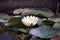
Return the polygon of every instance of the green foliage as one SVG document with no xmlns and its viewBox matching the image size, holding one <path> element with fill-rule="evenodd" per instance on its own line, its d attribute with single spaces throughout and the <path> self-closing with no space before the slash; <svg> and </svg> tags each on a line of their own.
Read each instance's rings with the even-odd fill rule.
<svg viewBox="0 0 60 40">
<path fill-rule="evenodd" d="M 36 28 L 30 29 L 29 34 L 42 38 L 50 38 L 54 36 L 55 34 L 56 36 L 57 30 L 55 30 L 50 26 L 43 25 L 43 26 Z"/>
<path fill-rule="evenodd" d="M 12 35 L 14 34 L 16 36 L 15 34 L 17 34 L 18 32 L 20 32 L 19 34 L 22 32 L 22 33 L 27 33 L 27 34 L 33 35 L 33 36 L 41 37 L 41 38 L 51 38 L 52 36 L 54 36 L 54 35 L 58 35 L 58 33 L 60 34 L 60 31 L 59 31 L 60 29 L 59 30 L 58 29 L 56 30 L 56 29 L 55 30 L 53 26 L 55 24 L 55 22 L 57 20 L 53 19 L 53 18 L 50 20 L 48 18 L 51 18 L 52 16 L 54 16 L 53 12 L 50 9 L 42 8 L 41 9 L 37 9 L 37 10 L 36 9 L 29 9 L 25 11 L 25 10 L 22 12 L 22 14 L 20 15 L 21 17 L 13 17 L 13 16 L 10 16 L 6 14 L 2 14 L 0 15 L 0 19 L 7 19 L 8 20 L 8 22 L 2 23 L 0 22 L 0 34 L 4 33 L 4 32 L 8 31 L 13 34 Z M 24 16 L 31 16 L 32 15 L 32 16 L 37 16 L 37 17 L 42 19 L 42 21 L 39 21 L 36 25 L 31 28 L 30 28 L 24 25 L 21 21 L 23 16 L 24 17 Z M 35 37 L 35 38 L 32 38 L 30 40 L 41 40 L 38 38 Z M 14 29 L 15 26 L 17 29 Z M 46 20 L 43 20 L 45 18 Z M 37 25 L 37 27 L 35 27 Z M 51 20 L 53 20 L 51 21 Z M 59 22 L 59 20 L 58 21 Z M 7 27 L 7 26 L 9 26 Z M 30 33 L 30 32 L 32 32 Z M 57 32 L 59 32 L 57 33 Z M 17 12 L 18 12 L 18 11 Z M 56 25 L 55 25 L 56 26 Z M 58 27 L 59 28 L 59 27 Z M 57 33 L 57 34 L 56 34 Z"/>
<path fill-rule="evenodd" d="M 55 29 L 60 29 L 60 22 L 58 22 L 54 24 L 53 27 Z"/>
<path fill-rule="evenodd" d="M 29 10 L 25 9 L 27 10 L 23 12 L 22 15 L 28 15 L 32 14 L 35 15 L 46 18 L 49 17 L 53 16 L 54 14 L 50 9 L 44 8 L 39 9 L 35 10 L 37 9 L 27 9 Z"/>
<path fill-rule="evenodd" d="M 8 27 L 4 25 L 4 24 L 0 22 L 0 34 L 1 34 L 7 31 Z"/>
<path fill-rule="evenodd" d="M 4 13 L 0 13 L 0 19 L 5 19 L 9 20 L 12 16 L 10 16 Z"/>
<path fill-rule="evenodd" d="M 8 26 L 13 27 L 23 28 L 27 27 L 25 25 L 21 23 L 21 18 L 19 16 L 18 18 L 14 17 L 12 18 L 10 18 L 8 22 L 13 22 Z"/>
<path fill-rule="evenodd" d="M 53 26 L 55 22 L 50 20 L 47 20 L 43 21 L 43 24 Z"/>
</svg>

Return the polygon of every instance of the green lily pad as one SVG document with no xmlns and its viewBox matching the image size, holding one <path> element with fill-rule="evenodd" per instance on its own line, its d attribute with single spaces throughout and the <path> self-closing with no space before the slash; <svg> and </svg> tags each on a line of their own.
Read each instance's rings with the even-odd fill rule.
<svg viewBox="0 0 60 40">
<path fill-rule="evenodd" d="M 7 19 L 7 20 L 12 17 L 4 13 L 0 13 L 0 19 Z"/>
<path fill-rule="evenodd" d="M 56 22 L 60 22 L 60 18 L 49 18 L 49 20 Z"/>
<path fill-rule="evenodd" d="M 50 17 L 54 15 L 54 13 L 49 9 L 45 8 L 41 8 L 40 11 L 41 14 L 47 17 Z"/>
<path fill-rule="evenodd" d="M 55 22 L 50 20 L 47 20 L 43 21 L 43 24 L 47 25 L 52 26 L 56 23 Z"/>
<path fill-rule="evenodd" d="M 26 33 L 28 32 L 29 28 L 25 29 L 20 28 L 19 31 Z"/>
<path fill-rule="evenodd" d="M 25 24 L 24 26 L 21 22 L 21 18 L 19 17 L 12 17 L 14 18 L 10 18 L 8 22 L 11 22 L 12 24 L 8 26 L 13 27 L 25 28 Z"/>
<path fill-rule="evenodd" d="M 21 14 L 23 15 L 34 14 L 38 13 L 37 12 L 37 10 L 33 10 L 28 8 L 29 9 L 25 9 L 25 11 Z"/>
<path fill-rule="evenodd" d="M 29 30 L 29 28 L 21 28 L 13 27 L 15 28 L 10 28 L 7 30 L 14 32 L 15 33 L 20 32 L 27 33 Z"/>
<path fill-rule="evenodd" d="M 18 9 L 15 9 L 13 12 L 13 14 L 19 14 L 23 12 L 25 10 L 21 8 Z"/>
<path fill-rule="evenodd" d="M 60 23 L 55 23 L 53 26 L 54 29 L 60 29 Z"/>
<path fill-rule="evenodd" d="M 41 17 L 47 17 L 45 18 L 50 17 L 54 15 L 52 11 L 50 9 L 42 8 L 38 9 L 34 9 L 30 8 L 32 9 L 27 9 L 21 14 L 24 15 L 34 14 Z"/>
<path fill-rule="evenodd" d="M 42 26 L 44 24 L 43 21 L 48 19 L 42 19 L 40 18 L 37 24 L 38 26 Z"/>
<path fill-rule="evenodd" d="M 9 28 L 8 27 L 4 25 L 4 24 L 0 22 L 0 34 L 5 33 L 3 32 L 7 32 L 5 31 Z"/>
<path fill-rule="evenodd" d="M 44 26 L 36 28 L 34 28 L 30 29 L 29 34 L 42 38 L 49 38 L 53 37 L 56 33 L 56 29 L 55 31 L 51 26 L 45 26 L 44 24 Z"/>
</svg>

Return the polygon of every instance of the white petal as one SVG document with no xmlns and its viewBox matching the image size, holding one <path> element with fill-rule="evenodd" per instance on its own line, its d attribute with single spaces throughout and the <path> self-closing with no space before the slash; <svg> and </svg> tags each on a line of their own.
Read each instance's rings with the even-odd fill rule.
<svg viewBox="0 0 60 40">
<path fill-rule="evenodd" d="M 23 23 L 27 26 L 30 26 L 31 24 L 35 25 L 38 21 L 38 17 L 32 16 L 27 16 L 22 19 Z"/>
</svg>

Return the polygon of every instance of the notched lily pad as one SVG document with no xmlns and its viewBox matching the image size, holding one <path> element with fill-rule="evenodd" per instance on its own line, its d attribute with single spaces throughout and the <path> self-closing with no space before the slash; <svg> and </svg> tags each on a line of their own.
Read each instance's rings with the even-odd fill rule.
<svg viewBox="0 0 60 40">
<path fill-rule="evenodd" d="M 50 17 L 54 15 L 54 13 L 49 9 L 45 8 L 41 8 L 40 11 L 41 14 L 47 17 Z"/>
<path fill-rule="evenodd" d="M 53 37 L 56 33 L 56 29 L 55 31 L 51 26 L 45 26 L 44 24 L 44 26 L 36 28 L 30 29 L 29 34 L 42 38 L 49 38 Z"/>
<path fill-rule="evenodd" d="M 53 16 L 54 15 L 52 11 L 51 10 L 46 8 L 42 8 L 38 9 L 39 8 L 35 9 L 31 8 L 32 9 L 25 9 L 25 11 L 21 14 L 24 15 L 30 15 L 31 14 L 36 15 L 43 18 L 47 18 Z"/>
</svg>

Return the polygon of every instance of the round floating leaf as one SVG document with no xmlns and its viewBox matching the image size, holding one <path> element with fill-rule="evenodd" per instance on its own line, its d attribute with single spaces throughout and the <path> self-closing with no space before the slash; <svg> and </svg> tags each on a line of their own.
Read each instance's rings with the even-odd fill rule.
<svg viewBox="0 0 60 40">
<path fill-rule="evenodd" d="M 29 9 L 25 9 L 25 11 L 21 14 L 24 15 L 35 14 L 37 14 L 38 11 L 37 10 L 33 10 L 28 8 Z"/>
<path fill-rule="evenodd" d="M 8 30 L 12 31 L 18 33 L 16 32 L 20 32 L 27 33 L 29 29 L 29 28 L 24 29 L 26 28 L 19 28 L 15 27 L 13 28 L 9 28 Z"/>
<path fill-rule="evenodd" d="M 14 22 L 5 22 L 5 25 L 11 27 L 15 27 L 16 25 L 16 23 Z"/>
<path fill-rule="evenodd" d="M 53 28 L 58 29 L 60 29 L 60 23 L 55 23 L 53 26 Z"/>
<path fill-rule="evenodd" d="M 8 22 L 12 22 L 12 25 L 8 25 L 11 27 L 17 27 L 22 28 L 20 27 L 24 28 L 26 26 L 21 23 L 21 18 L 19 17 L 12 17 L 14 18 L 10 18 Z"/>
<path fill-rule="evenodd" d="M 43 21 L 47 19 L 42 19 L 40 18 L 37 24 L 39 26 L 43 25 Z"/>
<path fill-rule="evenodd" d="M 12 17 L 4 13 L 0 13 L 0 19 L 8 19 Z"/>
<path fill-rule="evenodd" d="M 50 38 L 56 34 L 56 29 L 55 31 L 52 27 L 48 26 L 45 26 L 44 24 L 44 26 L 36 28 L 30 29 L 29 34 L 36 36 L 43 38 Z"/>
<path fill-rule="evenodd" d="M 0 22 L 0 34 L 4 33 L 8 28 L 8 27 L 4 25 L 4 24 Z"/>
<path fill-rule="evenodd" d="M 12 40 L 14 37 L 14 33 L 13 35 L 8 33 L 9 32 L 4 32 L 4 33 L 0 35 L 0 40 Z"/>
<path fill-rule="evenodd" d="M 56 22 L 60 22 L 60 18 L 49 18 L 49 20 Z"/>
<path fill-rule="evenodd" d="M 37 9 L 39 8 L 34 9 L 36 8 L 31 8 L 29 9 L 25 9 L 25 11 L 21 14 L 24 15 L 30 15 L 30 14 L 39 16 L 40 17 L 46 18 L 50 17 L 54 15 L 53 12 L 49 9 L 43 8 Z"/>
<path fill-rule="evenodd" d="M 19 31 L 26 33 L 28 32 L 29 28 L 25 29 L 20 28 Z"/>
<path fill-rule="evenodd" d="M 5 24 L 7 21 L 8 23 L 8 20 L 2 19 L 0 19 L 0 23 L 1 22 Z"/>
<path fill-rule="evenodd" d="M 14 17 L 10 18 L 8 22 L 11 24 L 11 25 L 8 25 L 13 27 L 15 26 L 16 28 L 16 25 L 20 23 L 21 19 L 19 18 Z M 12 24 L 13 24 L 14 25 L 12 25 Z"/>
<path fill-rule="evenodd" d="M 18 9 L 15 9 L 13 12 L 13 14 L 19 14 L 23 12 L 25 10 L 21 8 Z"/>
<path fill-rule="evenodd" d="M 11 18 L 10 18 L 8 22 L 11 22 L 20 23 L 21 19 L 20 17 L 13 17 Z"/>
<path fill-rule="evenodd" d="M 45 20 L 44 19 L 43 24 L 47 25 L 52 26 L 56 23 L 55 22 L 50 20 Z"/>
<path fill-rule="evenodd" d="M 45 8 L 41 8 L 40 11 L 41 14 L 47 17 L 50 17 L 54 15 L 54 13 L 49 9 Z"/>
</svg>

